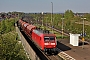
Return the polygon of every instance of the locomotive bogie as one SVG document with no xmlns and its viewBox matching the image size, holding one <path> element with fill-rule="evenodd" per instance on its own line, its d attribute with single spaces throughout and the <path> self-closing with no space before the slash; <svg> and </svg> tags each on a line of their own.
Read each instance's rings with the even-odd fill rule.
<svg viewBox="0 0 90 60">
<path fill-rule="evenodd" d="M 44 50 L 45 54 L 50 55 L 51 55 L 55 54 L 53 55 L 58 54 L 58 52 L 57 48 L 50 48 L 52 49 L 48 48 L 49 49 L 45 48 Z"/>
</svg>

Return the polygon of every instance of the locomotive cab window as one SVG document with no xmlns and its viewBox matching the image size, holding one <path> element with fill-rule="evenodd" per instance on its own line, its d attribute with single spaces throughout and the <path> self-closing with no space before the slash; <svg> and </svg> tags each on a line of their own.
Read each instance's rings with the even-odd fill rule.
<svg viewBox="0 0 90 60">
<path fill-rule="evenodd" d="M 55 37 L 51 36 L 53 37 L 50 37 L 50 40 L 55 40 Z"/>
<path fill-rule="evenodd" d="M 53 36 L 46 37 L 45 35 L 44 39 L 45 41 L 48 40 L 55 40 L 55 37 Z"/>
<path fill-rule="evenodd" d="M 45 42 L 47 40 L 49 40 L 49 37 L 44 37 Z"/>
</svg>

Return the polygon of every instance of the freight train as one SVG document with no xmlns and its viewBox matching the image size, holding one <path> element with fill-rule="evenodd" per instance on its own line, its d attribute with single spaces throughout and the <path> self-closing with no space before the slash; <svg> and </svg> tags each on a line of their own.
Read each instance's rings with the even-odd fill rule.
<svg viewBox="0 0 90 60">
<path fill-rule="evenodd" d="M 31 39 L 38 47 L 39 48 L 43 51 L 45 52 L 56 53 L 57 53 L 57 42 L 55 34 L 52 33 L 47 30 L 43 30 L 39 28 L 37 28 L 37 27 L 33 25 L 28 23 L 29 22 L 26 22 L 21 19 L 18 21 L 19 26 L 24 32 L 28 37 L 29 35 L 29 39 L 30 37 Z"/>
</svg>

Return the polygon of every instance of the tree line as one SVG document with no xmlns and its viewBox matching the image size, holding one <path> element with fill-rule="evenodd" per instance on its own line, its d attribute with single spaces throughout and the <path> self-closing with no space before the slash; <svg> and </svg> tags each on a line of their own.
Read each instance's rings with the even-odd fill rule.
<svg viewBox="0 0 90 60">
<path fill-rule="evenodd" d="M 13 18 L 9 19 L 3 20 L 0 22 L 0 60 L 28 60 L 28 59 L 23 48 L 21 43 L 18 42 L 19 38 L 17 33 L 15 31 L 15 19 L 11 19 Z"/>
<path fill-rule="evenodd" d="M 75 13 L 71 10 L 67 10 L 63 13 L 53 13 L 53 16 L 51 20 L 51 13 L 44 13 L 42 14 L 38 13 L 34 14 L 30 14 L 30 16 L 34 16 L 32 17 L 39 22 L 40 20 L 42 23 L 42 19 L 45 25 L 47 22 L 47 25 L 52 26 L 53 24 L 53 27 L 58 29 L 61 30 L 62 30 L 62 18 L 64 18 L 63 21 L 63 30 L 66 32 L 71 33 L 82 34 L 83 26 L 83 19 L 80 18 L 87 18 L 84 20 L 85 22 L 84 26 L 86 27 L 84 27 L 85 31 L 84 32 L 86 33 L 83 33 L 87 35 L 84 37 L 89 38 L 90 38 L 90 31 L 89 33 L 90 29 L 89 26 L 90 28 L 90 13 Z M 53 20 L 52 22 L 50 21 Z M 36 23 L 37 23 L 37 22 L 36 21 Z M 80 24 L 79 25 L 79 23 L 80 23 Z M 86 24 L 86 25 L 85 26 L 85 24 Z"/>
</svg>

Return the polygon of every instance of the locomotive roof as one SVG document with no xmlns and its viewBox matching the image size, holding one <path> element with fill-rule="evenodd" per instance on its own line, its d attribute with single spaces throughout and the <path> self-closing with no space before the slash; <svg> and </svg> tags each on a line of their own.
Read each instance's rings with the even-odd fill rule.
<svg viewBox="0 0 90 60">
<path fill-rule="evenodd" d="M 44 34 L 53 34 L 51 33 L 47 30 L 39 30 L 35 29 L 37 30 L 33 30 L 33 32 L 39 35 Z"/>
</svg>

